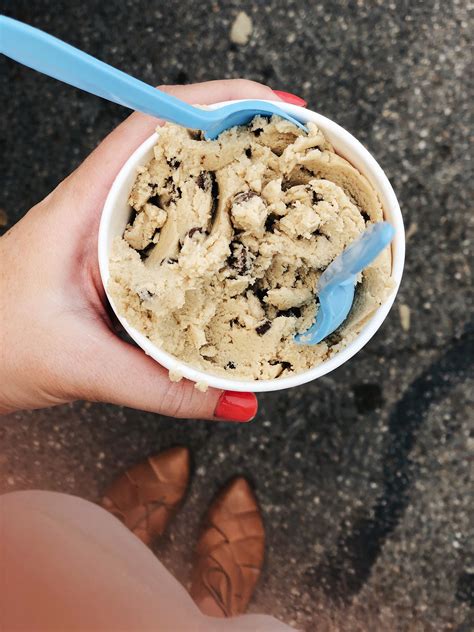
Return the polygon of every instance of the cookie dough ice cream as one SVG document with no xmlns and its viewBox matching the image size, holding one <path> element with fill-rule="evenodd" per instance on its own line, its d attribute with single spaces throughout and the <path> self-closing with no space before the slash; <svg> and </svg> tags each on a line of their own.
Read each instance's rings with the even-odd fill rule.
<svg viewBox="0 0 474 632">
<path fill-rule="evenodd" d="M 316 125 L 308 123 L 309 134 L 274 116 L 271 120 L 256 117 L 249 126 L 231 128 L 213 141 L 205 141 L 200 134 L 171 124 L 160 127 L 152 161 L 140 167 L 129 200 L 134 212 L 122 237 L 115 240 L 111 254 L 109 291 L 120 314 L 159 347 L 183 361 L 206 372 L 244 379 L 271 379 L 305 371 L 333 355 L 353 339 L 391 290 L 389 249 L 359 276 L 354 305 L 346 322 L 332 336 L 315 346 L 298 346 L 292 341 L 296 332 L 304 332 L 314 321 L 318 308 L 315 290 L 319 276 L 337 255 L 364 230 L 367 224 L 383 220 L 381 205 L 370 183 L 348 162 L 337 153 Z"/>
</svg>

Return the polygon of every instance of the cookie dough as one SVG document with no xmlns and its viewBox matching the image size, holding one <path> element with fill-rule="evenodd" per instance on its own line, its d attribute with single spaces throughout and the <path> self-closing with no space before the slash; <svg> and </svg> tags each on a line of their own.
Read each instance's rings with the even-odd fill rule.
<svg viewBox="0 0 474 632">
<path fill-rule="evenodd" d="M 304 371 L 332 356 L 353 339 L 391 290 L 389 248 L 359 276 L 354 305 L 347 320 L 336 333 L 316 346 L 303 346 L 293 343 L 295 333 L 305 331 L 314 321 L 318 309 L 315 291 L 318 278 L 333 259 L 371 223 L 383 220 L 381 204 L 369 182 L 346 160 L 337 154 L 322 132 L 310 122 L 307 134 L 283 119 L 257 117 L 247 126 L 231 128 L 213 141 L 205 141 L 200 134 L 169 123 L 160 128 L 153 159 L 139 169 L 129 200 L 133 213 L 123 236 L 116 239 L 111 252 L 109 291 L 120 314 L 159 347 L 192 366 L 211 373 L 249 380 L 273 379 Z"/>
</svg>

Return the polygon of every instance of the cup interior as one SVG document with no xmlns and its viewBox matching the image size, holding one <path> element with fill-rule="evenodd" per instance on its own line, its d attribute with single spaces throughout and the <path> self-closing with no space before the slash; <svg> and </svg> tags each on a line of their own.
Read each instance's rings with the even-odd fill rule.
<svg viewBox="0 0 474 632">
<path fill-rule="evenodd" d="M 286 389 L 317 379 L 335 369 L 356 354 L 372 337 L 385 319 L 394 301 L 403 273 L 405 246 L 404 226 L 399 205 L 391 184 L 382 169 L 366 148 L 347 131 L 331 120 L 306 108 L 279 102 L 280 107 L 304 123 L 313 121 L 326 135 L 338 154 L 345 158 L 365 176 L 377 192 L 383 208 L 385 219 L 395 227 L 395 236 L 391 244 L 392 258 L 392 276 L 395 286 L 393 292 L 368 321 L 355 339 L 333 357 L 302 373 L 280 379 L 268 380 L 240 380 L 215 375 L 197 370 L 157 347 L 146 337 L 127 322 L 117 311 L 112 298 L 107 291 L 109 276 L 109 256 L 114 238 L 122 235 L 131 215 L 131 208 L 128 204 L 128 198 L 136 176 L 136 168 L 147 163 L 153 156 L 153 148 L 158 138 L 157 132 L 149 138 L 131 155 L 118 174 L 107 197 L 103 210 L 99 229 L 98 254 L 101 278 L 109 301 L 121 324 L 129 335 L 146 353 L 164 367 L 193 381 L 226 390 L 262 392 Z M 227 102 L 209 106 L 213 108 L 224 106 Z"/>
</svg>

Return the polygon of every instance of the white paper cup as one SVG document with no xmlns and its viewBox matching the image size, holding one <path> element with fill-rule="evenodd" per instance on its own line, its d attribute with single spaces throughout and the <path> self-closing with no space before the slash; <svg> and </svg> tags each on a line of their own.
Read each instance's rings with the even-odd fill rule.
<svg viewBox="0 0 474 632">
<path fill-rule="evenodd" d="M 326 135 L 338 154 L 345 158 L 367 178 L 377 192 L 383 208 L 385 219 L 395 227 L 395 236 L 391 244 L 392 256 L 392 277 L 395 287 L 392 293 L 366 324 L 356 338 L 335 356 L 307 371 L 280 379 L 246 381 L 219 376 L 195 369 L 154 345 L 148 338 L 134 328 L 117 312 L 113 299 L 107 291 L 109 276 L 109 257 L 113 239 L 123 234 L 131 213 L 128 198 L 136 176 L 136 167 L 147 163 L 153 156 L 153 148 L 159 135 L 155 133 L 134 152 L 119 172 L 109 192 L 103 210 L 99 229 L 98 254 L 101 278 L 110 303 L 123 327 L 133 340 L 151 357 L 163 366 L 195 382 L 205 383 L 212 387 L 226 390 L 260 392 L 280 390 L 297 386 L 318 378 L 334 370 L 352 357 L 371 339 L 385 319 L 394 301 L 401 279 L 404 265 L 405 247 L 404 227 L 400 208 L 391 184 L 380 166 L 364 146 L 346 130 L 326 117 L 305 108 L 285 103 L 277 103 L 281 108 L 303 122 L 314 122 Z M 220 103 L 209 107 L 216 108 L 227 104 Z"/>
</svg>

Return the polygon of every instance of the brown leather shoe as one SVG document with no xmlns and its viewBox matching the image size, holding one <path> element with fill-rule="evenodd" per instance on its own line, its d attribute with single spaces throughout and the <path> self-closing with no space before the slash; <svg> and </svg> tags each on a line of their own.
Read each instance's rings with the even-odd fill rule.
<svg viewBox="0 0 474 632">
<path fill-rule="evenodd" d="M 255 496 L 248 483 L 244 478 L 240 477 L 235 479 L 219 493 L 211 505 L 205 519 L 196 549 L 197 557 L 194 569 L 191 591 L 191 596 L 204 614 L 217 617 L 230 617 L 244 613 L 252 595 L 263 565 L 265 540 L 264 526 Z"/>
<path fill-rule="evenodd" d="M 189 482 L 190 466 L 190 454 L 187 447 L 175 447 L 166 450 L 129 469 L 115 480 L 106 492 L 101 502 L 102 506 L 118 518 L 139 538 L 146 544 L 150 545 L 154 539 L 162 535 L 184 496 Z"/>
</svg>

